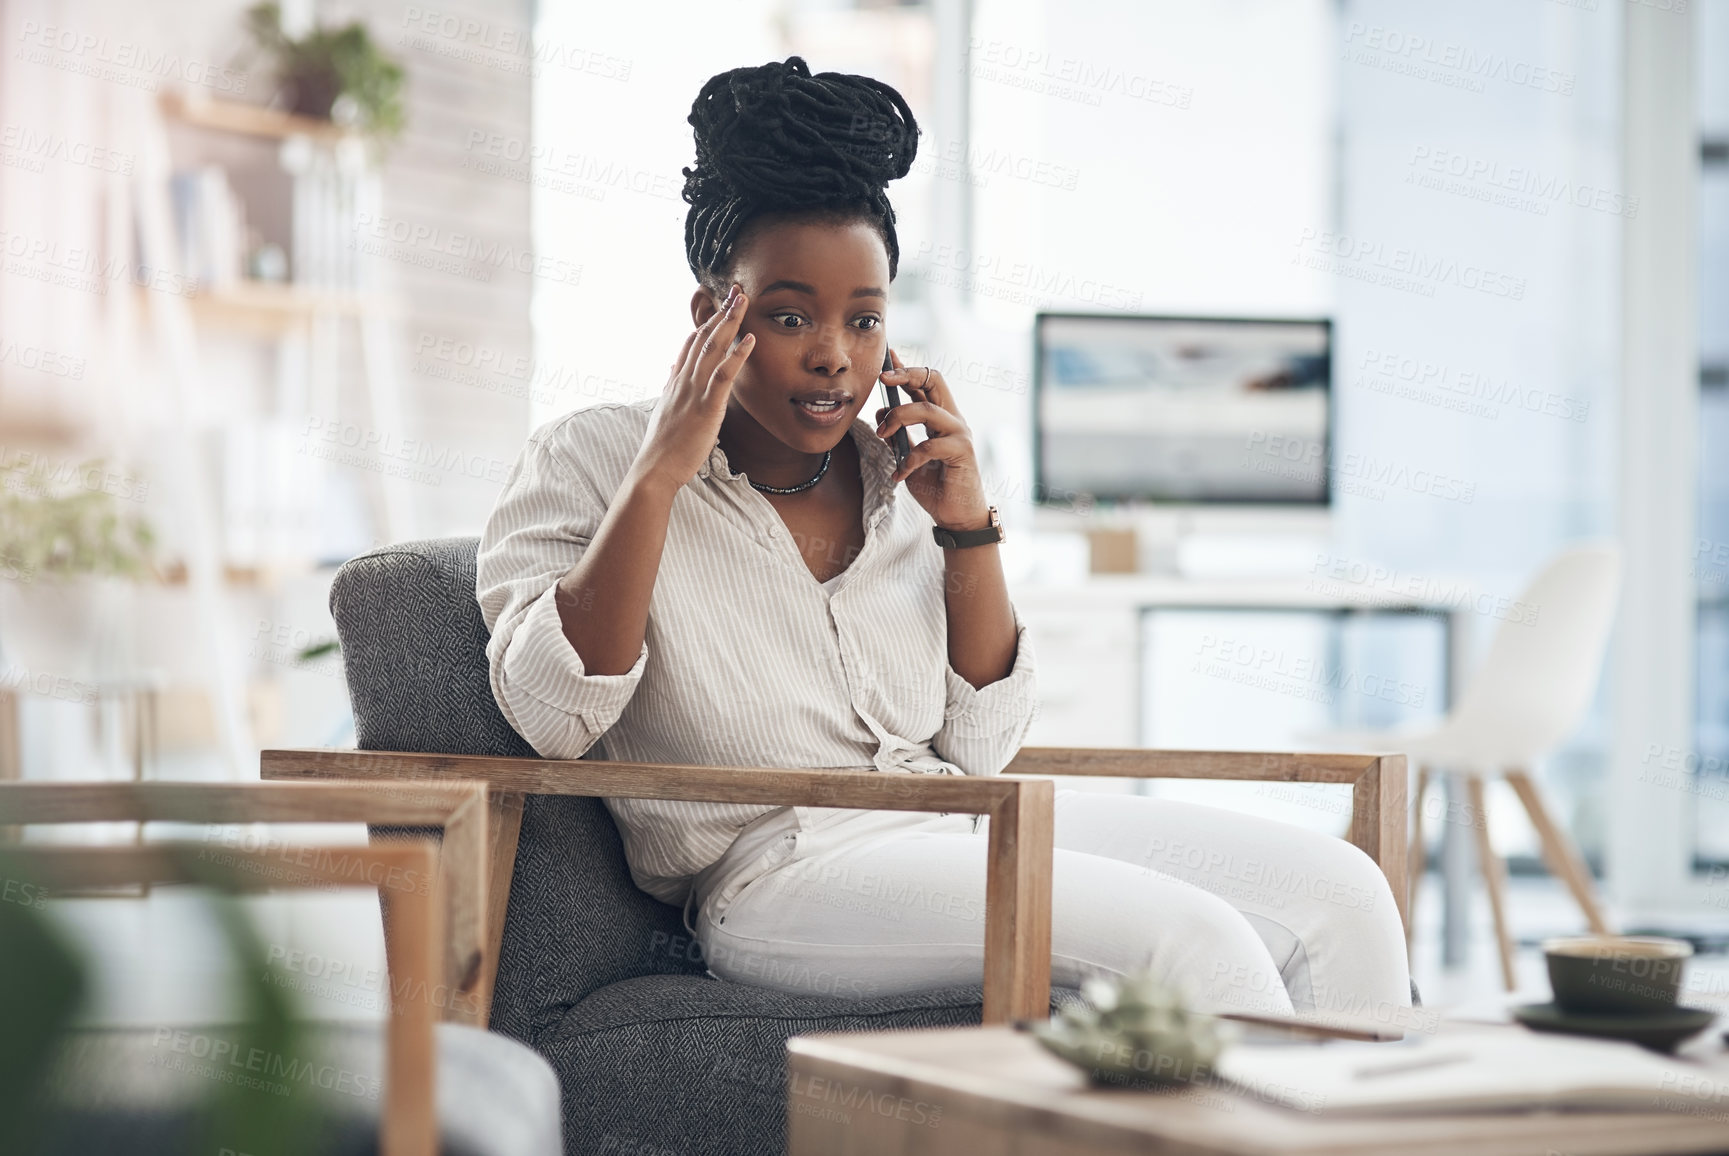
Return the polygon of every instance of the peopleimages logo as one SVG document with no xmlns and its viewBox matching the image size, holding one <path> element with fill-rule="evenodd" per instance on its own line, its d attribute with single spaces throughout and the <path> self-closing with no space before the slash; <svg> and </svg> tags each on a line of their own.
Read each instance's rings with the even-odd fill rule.
<svg viewBox="0 0 1729 1156">
<path fill-rule="evenodd" d="M 630 79 L 634 61 L 536 35 L 527 27 L 499 24 L 459 14 L 410 6 L 404 12 L 398 45 L 509 72 L 518 72 L 538 77 L 547 66 L 623 83 Z"/>
<path fill-rule="evenodd" d="M 379 1100 L 382 1084 L 380 1078 L 309 1058 L 290 1056 L 255 1047 L 244 1047 L 235 1039 L 184 1029 L 157 1027 L 153 1036 L 151 1066 L 183 1071 L 287 1096 L 294 1085 L 313 1086 L 359 1099 Z"/>
<path fill-rule="evenodd" d="M 142 289 L 188 297 L 195 296 L 199 286 L 197 280 L 163 268 L 138 265 L 116 256 L 104 256 L 91 247 L 61 245 L 58 239 L 0 229 L 0 255 L 5 273 L 68 289 L 105 296 L 109 285 L 127 281 Z"/>
<path fill-rule="evenodd" d="M 1192 671 L 1321 702 L 1334 702 L 1333 691 L 1343 691 L 1412 707 L 1424 705 L 1426 689 L 1415 684 L 1369 672 L 1349 670 L 1306 655 L 1292 655 L 1282 649 L 1256 645 L 1250 641 L 1205 634 Z"/>
<path fill-rule="evenodd" d="M 1450 41 L 1437 41 L 1423 35 L 1359 21 L 1350 22 L 1345 39 L 1348 61 L 1409 73 L 1418 78 L 1440 81 L 1481 92 L 1485 81 L 1497 81 L 1568 97 L 1574 92 L 1575 80 L 1573 74 Z"/>
<path fill-rule="evenodd" d="M 1247 466 L 1259 472 L 1311 483 L 1328 476 L 1339 491 L 1379 501 L 1385 499 L 1390 491 L 1397 490 L 1469 505 L 1475 500 L 1476 484 L 1438 472 L 1354 451 L 1328 458 L 1323 443 L 1313 438 L 1288 436 L 1256 431 L 1249 433 L 1245 448 Z"/>
<path fill-rule="evenodd" d="M 47 890 L 39 884 L 6 878 L 0 884 L 0 901 L 41 910 L 45 909 L 47 904 Z"/>
<path fill-rule="evenodd" d="M 1549 204 L 1564 203 L 1580 208 L 1628 218 L 1637 216 L 1638 199 L 1590 183 L 1572 181 L 1529 166 L 1504 165 L 1499 161 L 1447 149 L 1418 145 L 1412 151 L 1406 183 L 1481 199 L 1546 216 Z"/>
<path fill-rule="evenodd" d="M 929 283 L 953 286 L 971 294 L 1026 304 L 1047 304 L 1054 301 L 1079 301 L 1100 309 L 1136 311 L 1141 305 L 1141 294 L 1092 278 L 1030 262 L 1012 260 L 999 253 L 991 253 L 922 241 L 912 261 L 918 265 L 918 276 Z"/>
<path fill-rule="evenodd" d="M 554 144 L 533 143 L 521 137 L 476 128 L 468 130 L 461 167 L 486 175 L 527 182 L 602 201 L 608 191 L 615 190 L 682 203 L 682 179 L 659 171 L 633 167 L 616 159 L 569 151 Z"/>
<path fill-rule="evenodd" d="M 80 380 L 85 376 L 86 359 L 38 346 L 21 346 L 15 341 L 0 341 L 0 364 L 11 363 L 22 368 L 53 376 L 65 377 Z"/>
<path fill-rule="evenodd" d="M 22 21 L 16 59 L 155 92 L 163 79 L 240 96 L 245 94 L 249 77 L 244 73 L 211 65 L 147 46 L 58 25 L 46 25 L 33 20 Z"/>
<path fill-rule="evenodd" d="M 379 473 L 402 477 L 425 484 L 439 485 L 443 472 L 498 484 L 505 483 L 512 463 L 455 447 L 369 428 L 334 419 L 326 420 L 315 416 L 307 418 L 306 431 L 297 453 Z"/>
<path fill-rule="evenodd" d="M 1456 611 L 1469 611 L 1504 622 L 1534 627 L 1539 620 L 1542 605 L 1477 591 L 1469 582 L 1459 579 L 1439 579 L 1357 559 L 1318 553 L 1312 566 L 1308 589 L 1331 597 L 1346 594 L 1372 602 L 1403 604 L 1414 602 L 1443 607 Z"/>
<path fill-rule="evenodd" d="M 834 1120 L 850 1125 L 852 1112 L 877 1116 L 916 1126 L 935 1128 L 941 1124 L 943 1107 L 928 1102 L 822 1077 L 793 1072 L 789 1074 L 787 1092 L 796 1113 Z"/>
<path fill-rule="evenodd" d="M 580 280 L 582 267 L 558 258 L 535 254 L 532 250 L 403 218 L 365 212 L 355 215 L 355 236 L 349 239 L 349 246 L 366 253 L 488 281 L 493 270 L 506 268 L 552 281 L 576 285 Z"/>
<path fill-rule="evenodd" d="M 1297 240 L 1293 264 L 1432 296 L 1439 285 L 1448 285 L 1514 301 L 1522 300 L 1527 289 L 1527 279 L 1477 263 L 1425 253 L 1409 246 L 1391 245 L 1379 240 L 1304 227 Z"/>
<path fill-rule="evenodd" d="M 1444 396 L 1447 407 L 1494 417 L 1500 413 L 1496 406 L 1583 423 L 1589 412 L 1589 400 L 1520 386 L 1503 377 L 1498 380 L 1482 370 L 1367 347 L 1359 366 L 1373 378 L 1358 381 L 1367 388 L 1421 399 L 1425 392 L 1435 391 Z M 1489 408 L 1466 409 L 1479 401 Z"/>
<path fill-rule="evenodd" d="M 965 69 L 974 77 L 1090 105 L 1099 105 L 1103 95 L 1119 96 L 1184 110 L 1191 106 L 1193 88 L 1109 65 L 1020 46 L 1003 40 L 971 37 Z"/>
<path fill-rule="evenodd" d="M 131 175 L 135 160 L 131 154 L 69 138 L 59 133 L 41 132 L 13 123 L 9 123 L 0 129 L 0 163 L 12 163 L 8 158 L 15 157 L 22 159 L 29 170 L 41 172 L 45 161 L 54 161 L 77 167 L 84 167 L 103 172 Z"/>
</svg>

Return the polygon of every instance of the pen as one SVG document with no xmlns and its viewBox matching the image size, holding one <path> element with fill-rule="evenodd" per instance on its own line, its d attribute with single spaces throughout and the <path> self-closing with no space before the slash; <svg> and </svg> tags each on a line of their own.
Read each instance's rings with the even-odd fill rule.
<svg viewBox="0 0 1729 1156">
<path fill-rule="evenodd" d="M 1449 1053 L 1357 1068 L 1352 1074 L 1356 1078 L 1361 1079 L 1400 1074 L 1452 1064 L 1470 1059 L 1470 1055 L 1463 1053 Z"/>
</svg>

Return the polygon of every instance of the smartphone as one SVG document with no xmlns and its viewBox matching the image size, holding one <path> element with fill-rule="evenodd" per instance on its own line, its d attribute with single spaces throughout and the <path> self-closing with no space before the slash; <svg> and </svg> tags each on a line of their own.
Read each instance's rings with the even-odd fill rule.
<svg viewBox="0 0 1729 1156">
<path fill-rule="evenodd" d="M 895 456 L 897 468 L 903 465 L 910 451 L 910 439 L 906 429 L 901 426 L 889 438 Z M 901 405 L 900 391 L 898 387 L 884 382 L 883 387 L 887 406 L 892 408 Z M 882 372 L 891 372 L 894 368 L 892 359 L 886 351 Z"/>
</svg>

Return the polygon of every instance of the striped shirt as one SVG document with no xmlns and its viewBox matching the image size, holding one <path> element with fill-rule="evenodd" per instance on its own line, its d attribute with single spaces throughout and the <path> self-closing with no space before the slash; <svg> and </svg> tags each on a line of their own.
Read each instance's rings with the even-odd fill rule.
<svg viewBox="0 0 1729 1156">
<path fill-rule="evenodd" d="M 594 749 L 597 757 L 633 762 L 986 775 L 999 773 L 1019 748 L 1036 712 L 1033 654 L 1018 609 L 1016 660 L 1009 676 L 976 690 L 947 663 L 944 553 L 932 538 L 930 516 L 891 482 L 893 451 L 861 417 L 850 428 L 861 458 L 865 543 L 847 569 L 824 584 L 815 580 L 781 515 L 742 473 L 733 472 L 720 445 L 674 499 L 641 651 L 628 673 L 592 675 L 563 634 L 554 587 L 583 555 L 644 440 L 657 398 L 579 409 L 534 431 L 513 469 L 479 544 L 477 596 L 491 635 L 488 651 L 493 692 L 507 720 L 543 758 L 577 758 Z M 607 798 L 637 886 L 674 905 L 690 896 L 692 877 L 719 858 L 748 823 L 783 807 Z M 859 813 L 853 810 L 794 807 L 800 828 L 826 827 Z"/>
</svg>

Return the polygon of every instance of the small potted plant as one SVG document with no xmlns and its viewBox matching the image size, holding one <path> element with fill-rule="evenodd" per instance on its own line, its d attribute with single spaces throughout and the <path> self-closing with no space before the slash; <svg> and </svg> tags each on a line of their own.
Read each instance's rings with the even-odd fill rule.
<svg viewBox="0 0 1729 1156">
<path fill-rule="evenodd" d="M 113 472 L 99 459 L 74 464 L 16 452 L 0 462 L 0 649 L 17 682 L 27 673 L 32 679 L 48 676 L 90 677 L 114 660 L 97 652 L 120 645 L 125 633 L 124 601 L 131 582 L 152 574 L 153 531 L 141 513 L 123 511 L 115 489 L 138 491 L 138 484 Z"/>
<path fill-rule="evenodd" d="M 1065 1006 L 1055 1019 L 1031 1026 L 1036 1039 L 1048 1050 L 1079 1067 L 1099 1084 L 1154 1088 L 1207 1083 L 1211 1078 L 1211 1066 L 1226 1045 L 1236 1038 L 1235 1024 L 1189 1010 L 1179 992 L 1148 972 L 1121 977 L 1087 979 L 1081 988 L 1086 1004 Z"/>
<path fill-rule="evenodd" d="M 259 49 L 272 59 L 275 76 L 289 112 L 353 128 L 381 141 L 399 136 L 405 120 L 401 94 L 405 74 L 401 65 L 380 51 L 364 24 L 357 21 L 340 27 L 314 26 L 303 38 L 291 38 L 282 31 L 279 5 L 272 0 L 253 5 L 246 13 L 247 28 Z"/>
</svg>

